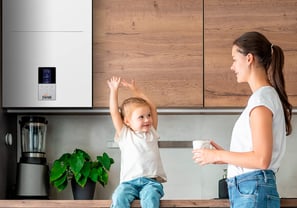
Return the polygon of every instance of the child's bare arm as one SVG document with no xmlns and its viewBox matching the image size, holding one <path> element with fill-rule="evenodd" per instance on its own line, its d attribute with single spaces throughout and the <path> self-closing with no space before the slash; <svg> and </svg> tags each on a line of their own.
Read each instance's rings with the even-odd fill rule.
<svg viewBox="0 0 297 208">
<path fill-rule="evenodd" d="M 119 86 L 121 82 L 121 78 L 117 77 L 112 77 L 111 79 L 107 81 L 107 83 L 110 89 L 109 108 L 113 123 L 117 135 L 119 135 L 120 132 L 123 126 L 123 122 L 119 111 L 118 104 L 118 92 Z"/>
</svg>

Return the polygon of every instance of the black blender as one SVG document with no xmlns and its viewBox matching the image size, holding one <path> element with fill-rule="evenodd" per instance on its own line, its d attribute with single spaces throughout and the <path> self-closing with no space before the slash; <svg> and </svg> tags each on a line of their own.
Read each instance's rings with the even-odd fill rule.
<svg viewBox="0 0 297 208">
<path fill-rule="evenodd" d="M 24 199 L 48 199 L 49 191 L 49 168 L 47 164 L 45 149 L 46 145 L 46 139 L 47 121 L 44 117 L 34 116 L 23 116 L 19 122 L 20 123 L 21 143 L 21 156 L 19 162 L 17 166 L 17 184 L 16 197 Z"/>
</svg>

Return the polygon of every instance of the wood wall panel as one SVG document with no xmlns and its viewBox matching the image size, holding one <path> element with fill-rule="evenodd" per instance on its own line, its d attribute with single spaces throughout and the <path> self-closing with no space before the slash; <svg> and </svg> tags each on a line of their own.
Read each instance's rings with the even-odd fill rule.
<svg viewBox="0 0 297 208">
<path fill-rule="evenodd" d="M 93 6 L 93 107 L 107 107 L 109 92 L 106 82 L 113 75 L 122 77 L 128 80 L 135 79 L 137 84 L 141 86 L 157 105 L 159 107 L 202 107 L 203 103 L 203 89 L 202 74 L 203 60 L 202 47 L 203 43 L 202 6 L 202 0 L 114 0 L 94 0 Z M 130 95 L 127 89 L 121 89 L 119 103 L 124 98 Z"/>
<path fill-rule="evenodd" d="M 297 0 L 247 0 L 243 1 L 239 0 L 210 0 L 204 2 L 204 56 L 205 66 L 204 70 L 205 86 L 205 107 L 241 107 L 245 105 L 248 97 L 251 93 L 247 84 L 238 84 L 235 75 L 230 69 L 232 63 L 231 50 L 233 40 L 246 31 L 258 31 L 263 33 L 273 44 L 278 45 L 283 48 L 285 55 L 285 77 L 287 85 L 287 90 L 291 103 L 297 107 Z"/>
</svg>

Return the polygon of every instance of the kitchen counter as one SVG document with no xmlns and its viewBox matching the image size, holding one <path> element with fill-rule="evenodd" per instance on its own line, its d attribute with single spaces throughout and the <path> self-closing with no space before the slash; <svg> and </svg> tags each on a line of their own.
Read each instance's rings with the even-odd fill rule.
<svg viewBox="0 0 297 208">
<path fill-rule="evenodd" d="M 57 207 L 70 208 L 109 208 L 112 200 L 0 200 L 0 208 L 15 208 L 19 207 L 36 208 L 41 208 L 39 207 L 48 208 L 59 208 Z M 210 199 L 208 200 L 204 199 L 202 200 L 161 200 L 161 207 L 168 207 L 166 208 L 173 207 L 189 208 L 200 207 L 229 207 L 229 201 L 226 199 Z M 297 198 L 281 198 L 281 207 L 297 207 Z M 140 208 L 139 200 L 133 202 L 131 207 Z"/>
</svg>

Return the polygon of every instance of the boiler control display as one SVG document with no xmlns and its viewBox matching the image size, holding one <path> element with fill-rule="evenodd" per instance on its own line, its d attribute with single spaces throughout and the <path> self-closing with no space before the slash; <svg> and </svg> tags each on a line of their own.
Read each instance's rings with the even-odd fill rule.
<svg viewBox="0 0 297 208">
<path fill-rule="evenodd" d="M 38 70 L 38 99 L 42 101 L 52 100 L 56 100 L 56 67 L 39 67 Z"/>
</svg>

